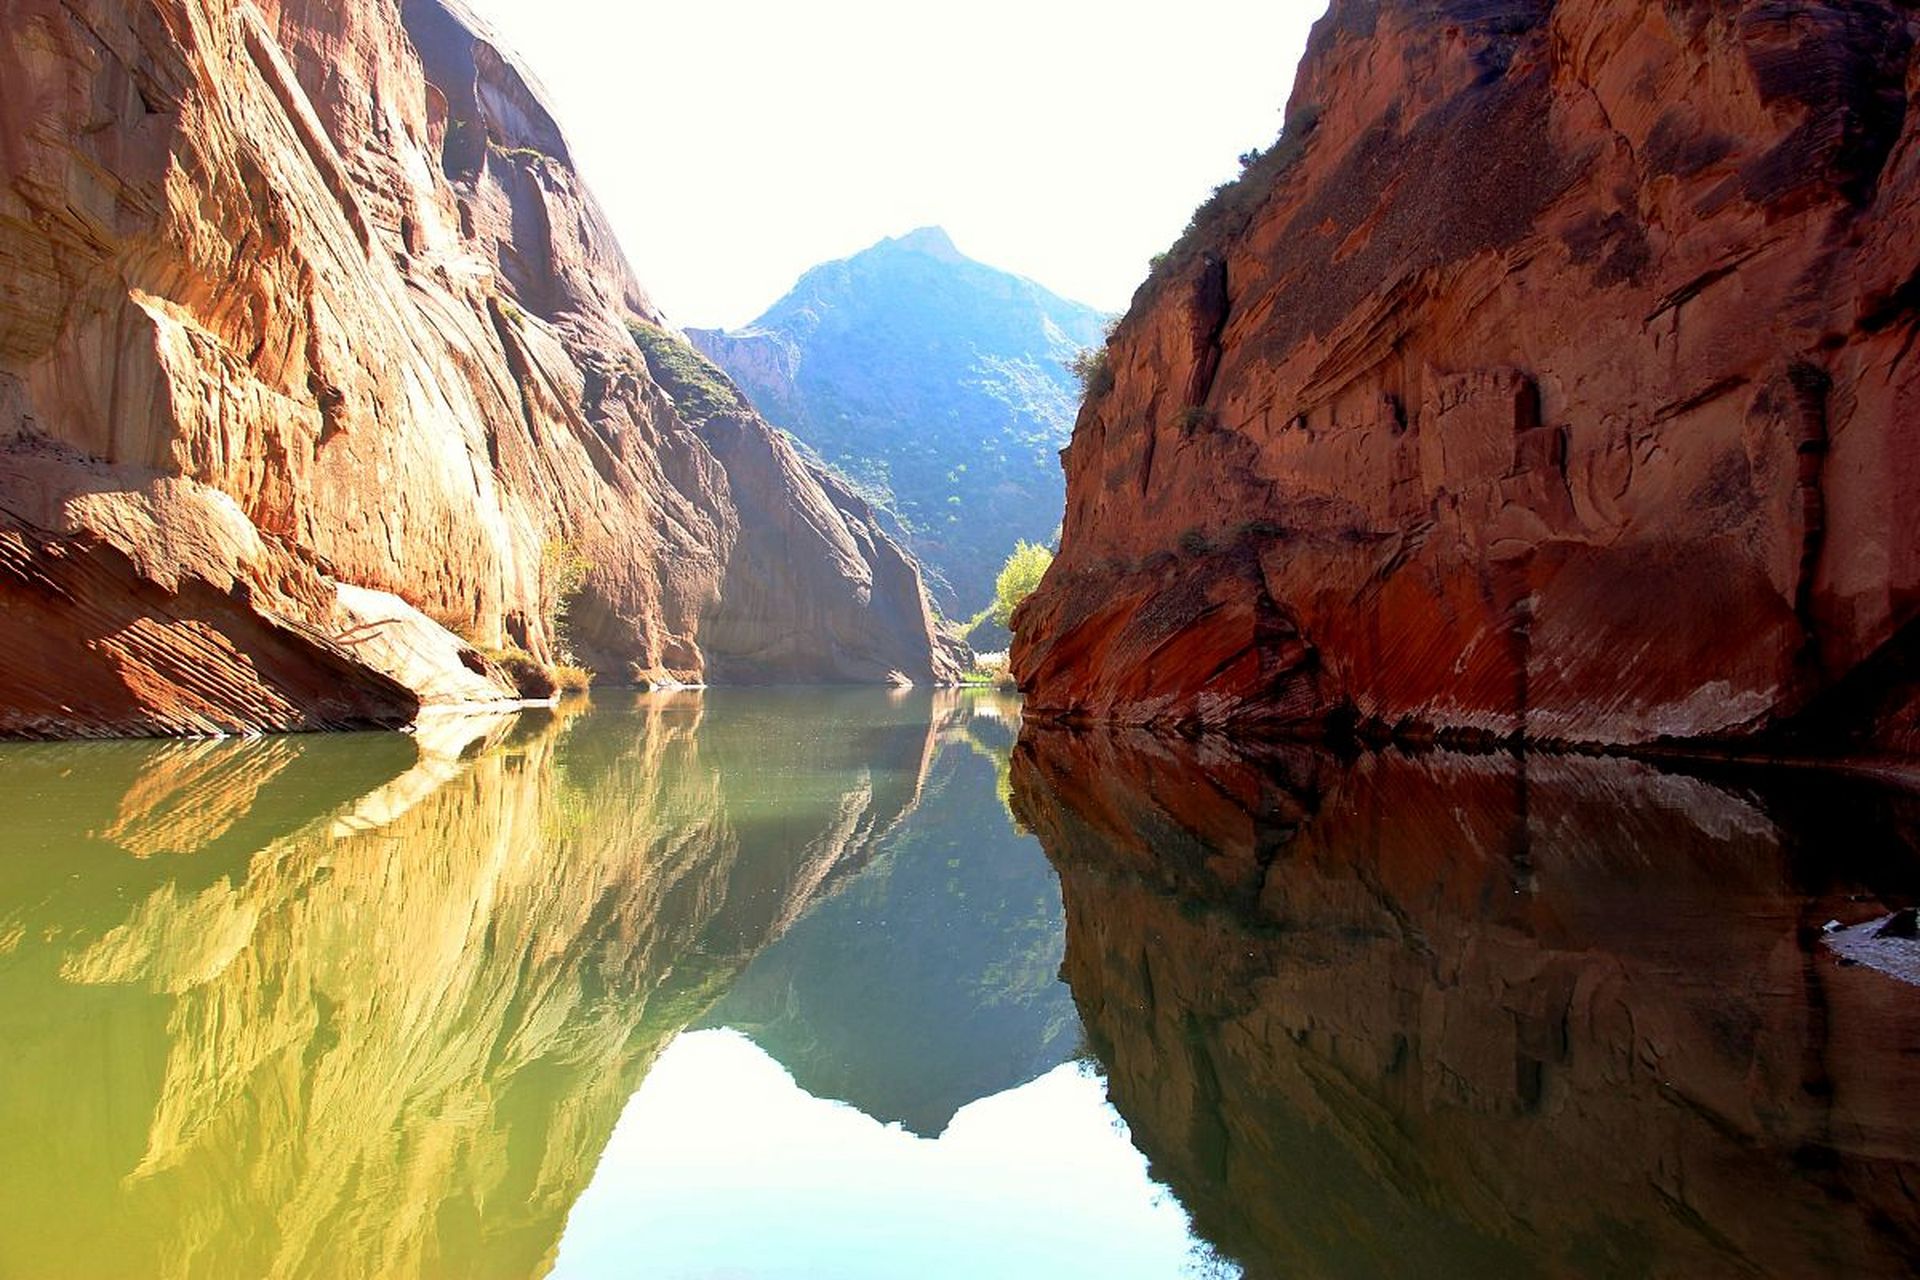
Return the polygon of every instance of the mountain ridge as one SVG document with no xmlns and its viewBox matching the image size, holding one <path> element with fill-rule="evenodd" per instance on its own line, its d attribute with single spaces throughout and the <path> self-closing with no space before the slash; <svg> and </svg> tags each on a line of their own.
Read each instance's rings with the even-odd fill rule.
<svg viewBox="0 0 1920 1280">
<path fill-rule="evenodd" d="M 1064 491 L 1056 460 L 1078 405 L 1080 387 L 1066 366 L 1080 351 L 1103 340 L 1107 316 L 1031 280 L 967 257 L 942 227 L 925 225 L 810 269 L 759 318 L 735 330 L 689 328 L 688 337 L 735 380 L 762 414 L 852 478 L 895 522 L 926 570 L 936 601 L 949 616 L 970 616 L 991 598 L 993 577 L 1018 540 L 1051 541 Z"/>
</svg>

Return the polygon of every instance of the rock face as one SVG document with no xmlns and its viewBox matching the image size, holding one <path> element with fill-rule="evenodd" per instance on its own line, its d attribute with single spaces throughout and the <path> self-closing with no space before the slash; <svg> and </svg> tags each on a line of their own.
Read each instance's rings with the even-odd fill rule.
<svg viewBox="0 0 1920 1280">
<path fill-rule="evenodd" d="M 1110 347 L 1111 383 L 1084 408 L 1070 451 L 1063 555 L 1020 618 L 1014 660 L 1035 715 L 1297 730 L 1344 721 L 1382 730 L 1612 745 L 1790 735 L 1809 748 L 1913 750 L 1920 527 L 1905 516 L 1920 499 L 1920 363 L 1910 358 L 1920 314 L 1920 73 L 1911 7 L 1872 0 L 1648 5 L 1617 0 L 1336 0 L 1313 36 L 1280 142 L 1212 201 L 1143 289 Z"/>
<path fill-rule="evenodd" d="M 945 674 L 916 572 L 870 518 L 748 411 L 697 427 L 651 374 L 633 333 L 666 325 L 635 281 L 529 78 L 455 5 L 438 1 L 4 0 L 0 61 L 0 586 L 0 733 L 178 732 L 406 722 L 425 704 L 509 697 L 481 651 L 516 647 L 545 662 L 568 648 L 607 677 L 929 680 Z M 564 565 L 590 565 L 578 589 Z M 770 541 L 761 526 L 805 532 Z"/>
<path fill-rule="evenodd" d="M 1012 769 L 1016 805 L 1061 872 L 1067 919 L 1066 975 L 1120 1114 L 1203 1234 L 1244 1266 L 1246 1276 L 1906 1275 L 1920 1240 L 1905 1051 L 1920 1027 L 1911 988 L 1863 966 L 1846 968 L 1819 941 L 1827 915 L 1872 918 L 1916 888 L 1912 798 L 1818 779 L 1777 795 L 1732 790 L 1621 760 L 1373 752 L 1348 765 L 1304 748 L 1261 759 L 1137 731 L 1039 731 L 1024 735 Z"/>
<path fill-rule="evenodd" d="M 810 271 L 764 315 L 738 332 L 689 330 L 691 339 L 742 386 L 760 411 L 876 495 L 925 567 L 938 602 L 951 617 L 971 616 L 991 600 L 995 576 L 1019 539 L 1051 544 L 1065 492 L 1055 459 L 1068 437 L 1081 390 L 1067 363 L 1081 351 L 1102 341 L 1106 316 L 1024 279 L 965 257 L 940 228 L 923 228 Z"/>
</svg>

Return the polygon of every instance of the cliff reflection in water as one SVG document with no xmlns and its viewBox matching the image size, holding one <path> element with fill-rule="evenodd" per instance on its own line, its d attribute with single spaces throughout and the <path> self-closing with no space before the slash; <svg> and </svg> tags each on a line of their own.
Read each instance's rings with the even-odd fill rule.
<svg viewBox="0 0 1920 1280">
<path fill-rule="evenodd" d="M 1917 889 L 1912 802 L 1828 779 L 1768 782 L 1766 791 L 1678 776 L 1623 761 L 1373 756 L 1348 765 L 1304 750 L 1252 761 L 1217 746 L 1030 728 L 1014 757 L 1015 808 L 1040 837 L 1063 880 L 1068 930 L 1065 970 L 1119 1112 L 1202 1231 L 1251 1275 L 1903 1275 L 1920 1259 L 1920 1112 L 1910 1106 L 1920 1037 L 1920 993 L 1864 968 L 1842 968 L 1816 941 L 1828 916 L 1860 919 Z"/>
<path fill-rule="evenodd" d="M 927 699 L 837 701 L 814 694 L 803 716 L 766 697 L 703 726 L 700 700 L 648 697 L 633 712 L 459 723 L 421 734 L 185 745 L 33 746 L 0 750 L 13 807 L 0 842 L 0 1275 L 46 1277 L 524 1276 L 543 1273 L 620 1111 L 667 1040 L 706 1009 L 751 957 L 862 862 L 916 801 L 937 730 Z"/>
</svg>

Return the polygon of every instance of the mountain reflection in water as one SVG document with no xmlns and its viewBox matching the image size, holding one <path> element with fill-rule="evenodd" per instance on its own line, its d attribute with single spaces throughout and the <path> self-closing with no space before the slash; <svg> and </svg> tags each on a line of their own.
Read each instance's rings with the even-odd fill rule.
<svg viewBox="0 0 1920 1280">
<path fill-rule="evenodd" d="M 922 1137 L 937 1137 L 963 1106 L 1033 1080 L 1072 1058 L 1080 1048 L 1080 1028 L 1069 991 L 1059 978 L 1065 931 L 1058 880 L 1033 838 L 1014 829 L 995 780 L 1004 772 L 1018 724 L 988 715 L 971 715 L 955 727 L 914 812 L 868 867 L 754 960 L 704 1022 L 744 1031 L 817 1097 L 847 1101 L 875 1120 L 898 1123 Z"/>
<path fill-rule="evenodd" d="M 1920 1257 L 1914 1112 L 1920 994 L 1820 946 L 1823 921 L 1866 919 L 1920 891 L 1911 800 L 1832 780 L 1711 782 L 1615 761 L 1266 754 L 1122 734 L 1017 733 L 1018 704 L 990 695 L 737 692 L 598 696 L 593 709 L 438 723 L 416 734 L 206 743 L 0 746 L 9 809 L 0 838 L 0 1275 L 35 1277 L 456 1277 L 699 1273 L 708 1261 L 755 1275 L 1288 1275 L 1896 1275 Z"/>
<path fill-rule="evenodd" d="M 1864 968 L 1845 968 L 1817 942 L 1826 919 L 1865 919 L 1920 889 L 1913 799 L 1823 777 L 1716 783 L 1610 760 L 1378 755 L 1347 764 L 1304 750 L 1251 759 L 1216 744 L 1177 744 L 1136 734 L 1028 730 L 1014 759 L 1015 809 L 1038 833 L 1062 878 L 1068 927 L 1065 970 L 1118 1111 L 1204 1233 L 1253 1276 L 1907 1275 L 1920 1260 L 1920 1112 L 1909 1103 L 1920 1076 L 1920 992 Z"/>
</svg>

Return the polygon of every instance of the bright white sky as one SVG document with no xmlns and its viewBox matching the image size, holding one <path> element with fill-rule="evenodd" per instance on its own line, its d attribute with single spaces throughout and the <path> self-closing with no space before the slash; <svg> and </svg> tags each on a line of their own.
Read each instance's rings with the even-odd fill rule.
<svg viewBox="0 0 1920 1280">
<path fill-rule="evenodd" d="M 1240 152 L 1273 143 L 1309 28 L 1326 0 L 1192 0 L 1155 4 L 1089 0 L 674 0 L 468 0 L 545 83 L 586 179 L 604 204 L 642 281 L 676 324 L 739 327 L 784 293 L 805 269 L 922 225 L 944 225 L 963 252 L 1106 310 L 1123 310 L 1152 255 L 1169 247 L 1211 188 L 1235 173 Z"/>
</svg>

